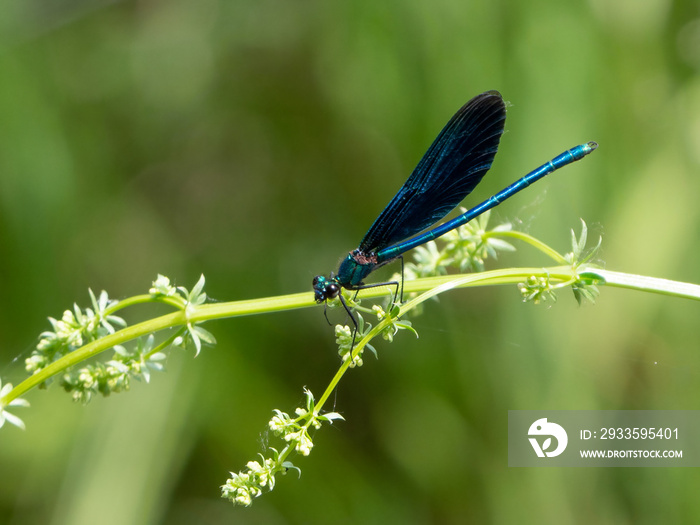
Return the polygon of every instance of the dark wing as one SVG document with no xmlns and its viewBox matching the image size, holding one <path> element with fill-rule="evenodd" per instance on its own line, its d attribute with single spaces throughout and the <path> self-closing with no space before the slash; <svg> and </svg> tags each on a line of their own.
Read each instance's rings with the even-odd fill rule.
<svg viewBox="0 0 700 525">
<path fill-rule="evenodd" d="M 479 183 L 492 164 L 505 124 L 505 105 L 499 91 L 489 91 L 476 96 L 464 105 L 450 120 L 435 140 L 405 183 L 369 229 L 359 246 L 360 250 L 366 253 L 377 251 L 406 239 L 436 223 L 458 205 Z"/>
</svg>

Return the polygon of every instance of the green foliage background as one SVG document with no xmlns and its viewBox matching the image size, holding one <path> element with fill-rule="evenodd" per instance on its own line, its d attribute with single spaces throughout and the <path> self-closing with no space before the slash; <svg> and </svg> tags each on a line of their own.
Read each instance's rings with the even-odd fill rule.
<svg viewBox="0 0 700 525">
<path fill-rule="evenodd" d="M 570 230 L 583 218 L 604 241 L 600 258 L 609 269 L 700 283 L 700 181 L 700 5 L 694 0 L 419 2 L 228 0 L 114 2 L 9 0 L 0 19 L 0 352 L 2 381 L 20 382 L 23 358 L 47 323 L 75 301 L 88 305 L 87 287 L 119 298 L 146 292 L 159 272 L 190 288 L 204 272 L 209 296 L 222 301 L 308 291 L 313 275 L 334 270 L 341 255 L 353 248 L 453 112 L 476 93 L 497 88 L 511 104 L 505 134 L 491 172 L 467 203 L 476 203 L 563 150 L 591 139 L 601 143 L 598 151 L 498 208 L 493 220 L 510 220 L 561 251 L 568 250 Z M 335 407 L 348 420 L 316 434 L 313 455 L 295 460 L 304 473 L 280 478 L 274 492 L 257 500 L 251 509 L 235 509 L 219 497 L 218 485 L 256 456 L 273 408 L 290 411 L 302 400 L 302 385 L 320 394 L 337 367 L 333 333 L 318 309 L 210 323 L 220 343 L 193 361 L 191 352 L 170 354 L 167 371 L 123 394 L 79 407 L 57 388 L 29 395 L 33 408 L 19 412 L 29 429 L 3 428 L 0 437 L 0 524 L 290 523 L 689 523 L 699 519 L 698 469 L 508 469 L 506 439 L 508 409 L 700 409 L 699 305 L 693 302 L 604 288 L 597 304 L 578 307 L 568 291 L 549 307 L 521 303 L 516 288 L 453 291 L 413 320 L 421 339 L 404 334 L 342 382 Z M 491 264 L 506 266 L 548 264 L 540 255 L 525 249 Z"/>
</svg>

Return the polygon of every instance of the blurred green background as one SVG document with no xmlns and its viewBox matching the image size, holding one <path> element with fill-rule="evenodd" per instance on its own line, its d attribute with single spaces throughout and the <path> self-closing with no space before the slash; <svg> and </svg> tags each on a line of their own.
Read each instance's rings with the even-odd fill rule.
<svg viewBox="0 0 700 525">
<path fill-rule="evenodd" d="M 481 91 L 497 88 L 512 105 L 495 165 L 467 204 L 476 203 L 563 150 L 590 139 L 600 142 L 599 151 L 497 208 L 492 221 L 509 221 L 562 251 L 569 251 L 569 231 L 583 218 L 604 243 L 599 258 L 610 269 L 700 283 L 700 6 L 696 0 L 535 1 L 317 2 L 214 0 L 155 2 L 7 0 L 0 16 L 0 276 L 1 378 L 16 384 L 23 378 L 21 363 L 48 322 L 74 303 L 89 305 L 88 287 L 118 298 L 146 292 L 159 272 L 189 288 L 203 272 L 210 297 L 225 301 L 309 291 L 312 276 L 334 270 L 340 257 L 354 247 L 456 108 Z M 28 424 L 26 433 L 9 426 L 0 433 L 0 523 L 15 524 L 424 523 L 688 523 L 700 520 L 699 469 L 508 469 L 507 464 L 507 411 L 511 409 L 700 409 L 699 304 L 689 301 L 605 288 L 596 304 L 578 307 L 568 290 L 551 305 L 522 304 L 516 287 L 453 291 L 413 320 L 421 339 L 404 334 L 342 380 L 335 406 L 348 420 L 317 433 L 312 456 L 294 459 L 304 473 L 279 478 L 276 490 L 241 510 L 220 499 L 218 486 L 258 454 L 273 407 L 290 412 L 301 401 L 304 384 L 319 396 L 339 365 L 332 332 L 320 308 L 209 323 L 220 343 L 193 361 L 192 352 L 170 352 L 167 372 L 124 393 L 81 407 L 58 389 L 30 392 L 31 409 L 15 410 Z M 490 264 L 490 268 L 551 264 L 525 247 Z"/>
</svg>

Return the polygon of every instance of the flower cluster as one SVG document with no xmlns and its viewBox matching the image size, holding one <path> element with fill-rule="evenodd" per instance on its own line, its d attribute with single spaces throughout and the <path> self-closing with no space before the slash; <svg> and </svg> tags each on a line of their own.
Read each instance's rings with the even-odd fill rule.
<svg viewBox="0 0 700 525">
<path fill-rule="evenodd" d="M 60 358 L 106 336 L 115 334 L 118 329 L 126 327 L 126 322 L 114 313 L 130 305 L 151 302 L 164 303 L 184 311 L 187 319 L 185 326 L 167 340 L 155 346 L 153 334 L 137 339 L 133 349 L 129 350 L 121 345 L 112 346 L 113 354 L 110 360 L 87 364 L 78 369 L 70 367 L 63 371 L 60 381 L 61 386 L 77 401 L 87 403 L 98 393 L 106 396 L 129 389 L 132 378 L 148 382 L 152 372 L 163 370 L 165 355 L 160 351 L 171 345 L 184 346 L 192 342 L 198 356 L 203 344 L 215 344 L 216 340 L 213 335 L 190 319 L 196 308 L 208 299 L 203 290 L 205 279 L 202 275 L 191 291 L 172 285 L 167 277 L 159 274 L 149 290 L 150 294 L 120 301 L 111 300 L 104 291 L 97 297 L 90 291 L 92 306 L 83 310 L 75 304 L 73 310 L 66 310 L 60 320 L 49 318 L 53 330 L 42 333 L 37 347 L 25 363 L 27 371 L 35 375 Z"/>
<path fill-rule="evenodd" d="M 265 458 L 261 455 L 262 463 L 255 461 L 248 462 L 246 466 L 246 470 L 238 473 L 230 472 L 231 476 L 221 488 L 222 496 L 237 505 L 248 506 L 252 504 L 253 499 L 261 495 L 264 489 L 273 490 L 275 485 L 275 474 L 278 472 L 286 473 L 286 467 L 279 468 L 278 459 L 279 455 L 275 449 L 271 449 L 273 452 L 273 458 Z"/>
<path fill-rule="evenodd" d="M 331 423 L 336 419 L 343 419 L 341 415 L 334 412 L 321 415 L 315 410 L 315 400 L 312 392 L 305 388 L 304 389 L 306 400 L 305 408 L 299 407 L 294 410 L 297 416 L 294 420 L 286 413 L 276 409 L 274 411 L 275 415 L 270 421 L 268 425 L 271 431 L 277 436 L 281 438 L 292 446 L 295 451 L 307 457 L 313 447 L 313 443 L 308 431 L 311 426 L 315 429 L 320 429 L 322 421 Z"/>
<path fill-rule="evenodd" d="M 154 351 L 154 338 L 151 334 L 144 343 L 140 338 L 137 342 L 137 348 L 132 352 L 128 352 L 122 345 L 115 346 L 113 359 L 104 363 L 90 364 L 76 371 L 67 371 L 60 380 L 61 385 L 66 391 L 71 393 L 74 400 L 86 404 L 90 401 L 95 394 L 99 393 L 106 397 L 112 393 L 118 393 L 129 389 L 131 377 L 139 380 L 150 381 L 151 372 L 160 371 L 164 369 L 162 362 L 166 357 L 165 353 Z"/>
<path fill-rule="evenodd" d="M 531 302 L 538 304 L 549 300 L 556 301 L 555 291 L 560 288 L 571 286 L 573 292 L 577 301 L 580 305 L 585 301 L 594 302 L 599 293 L 598 288 L 592 280 L 584 279 L 579 277 L 556 285 L 552 284 L 549 275 L 541 276 L 531 275 L 526 281 L 518 284 L 518 288 L 525 302 Z M 587 224 L 582 220 L 582 227 L 581 234 L 577 237 L 575 232 L 571 230 L 572 251 L 563 256 L 563 259 L 575 269 L 590 261 L 597 252 L 601 245 L 603 239 L 599 238 L 597 245 L 590 249 L 586 249 L 587 239 Z M 588 264 L 589 268 L 595 265 Z"/>
<path fill-rule="evenodd" d="M 352 362 L 349 366 L 352 368 L 356 367 L 360 367 L 363 365 L 362 352 L 357 352 L 353 356 L 352 349 L 356 339 L 360 339 L 366 334 L 354 329 L 347 325 L 336 325 L 335 328 L 336 343 L 338 346 L 338 353 L 344 362 L 352 358 Z M 362 319 L 360 315 L 356 313 L 358 321 Z M 374 348 L 368 344 L 367 347 L 374 351 Z M 371 325 L 367 324 L 366 327 L 371 329 Z"/>
<path fill-rule="evenodd" d="M 304 392 L 306 399 L 305 408 L 300 407 L 295 410 L 297 417 L 293 419 L 286 413 L 276 409 L 268 425 L 273 434 L 279 437 L 287 443 L 282 453 L 271 447 L 272 457 L 267 459 L 261 455 L 261 461 L 251 461 L 247 463 L 246 470 L 236 473 L 231 472 L 231 476 L 221 488 L 223 497 L 229 499 L 233 504 L 248 506 L 252 504 L 252 500 L 261 495 L 264 489 L 273 490 L 275 483 L 275 475 L 279 473 L 285 474 L 289 469 L 301 470 L 285 459 L 292 450 L 305 456 L 309 455 L 313 447 L 313 442 L 309 432 L 310 428 L 319 429 L 324 421 L 330 423 L 337 419 L 343 419 L 341 415 L 334 412 L 321 414 L 317 411 L 313 394 L 305 387 Z"/>
<path fill-rule="evenodd" d="M 276 435 L 283 438 L 285 441 L 294 445 L 294 450 L 304 456 L 308 456 L 313 448 L 313 442 L 308 432 L 309 424 L 300 425 L 299 421 L 306 416 L 306 411 L 300 407 L 295 410 L 298 418 L 293 420 L 288 414 L 276 409 L 274 411 L 276 415 L 270 420 L 269 425 L 270 430 Z M 314 421 L 310 424 L 316 429 L 320 427 L 319 421 Z"/>
<path fill-rule="evenodd" d="M 552 286 L 550 282 L 549 276 L 539 276 L 532 275 L 524 282 L 519 283 L 518 287 L 524 302 L 532 302 L 535 304 L 539 304 L 548 300 L 556 301 L 556 295 L 554 292 L 555 287 Z"/>
<path fill-rule="evenodd" d="M 471 221 L 443 235 L 439 240 L 442 246 L 438 245 L 435 241 L 431 241 L 413 250 L 413 261 L 405 263 L 403 275 L 395 274 L 391 280 L 400 281 L 402 279 L 411 280 L 423 277 L 446 275 L 449 268 L 454 268 L 461 272 L 477 271 L 483 271 L 485 267 L 485 260 L 490 257 L 497 260 L 498 251 L 514 251 L 515 247 L 509 243 L 497 237 L 500 234 L 511 231 L 512 227 L 510 223 L 505 223 L 490 230 L 486 229 L 490 216 L 490 210 Z M 411 315 L 421 315 L 423 308 L 422 303 L 412 310 Z"/>
<path fill-rule="evenodd" d="M 590 261 L 596 255 L 602 244 L 602 237 L 599 237 L 597 244 L 592 248 L 586 250 L 587 240 L 587 226 L 584 220 L 581 218 L 582 228 L 580 236 L 577 238 L 574 229 L 571 230 L 571 235 L 572 251 L 564 257 L 569 262 L 576 268 Z M 593 282 L 584 279 L 580 279 L 572 284 L 572 289 L 577 302 L 581 305 L 585 300 L 594 303 L 599 293 L 599 289 Z M 594 267 L 590 263 L 588 267 Z"/>
<path fill-rule="evenodd" d="M 148 290 L 151 295 L 158 296 L 169 297 L 176 296 L 178 289 L 171 285 L 170 279 L 168 277 L 158 273 L 156 280 L 152 283 L 152 287 Z"/>
<path fill-rule="evenodd" d="M 97 299 L 93 292 L 89 290 L 92 306 L 83 310 L 76 304 L 72 310 L 66 310 L 60 320 L 49 317 L 53 330 L 44 332 L 40 336 L 40 341 L 30 357 L 25 360 L 25 369 L 31 373 L 37 373 L 57 359 L 82 346 L 116 331 L 115 326 L 121 328 L 126 327 L 126 322 L 121 318 L 111 313 L 115 308 L 118 302 L 109 299 L 108 294 L 103 290 Z"/>
<path fill-rule="evenodd" d="M 166 277 L 159 274 L 150 291 L 153 294 L 157 297 L 173 297 L 177 299 L 188 316 L 188 319 L 194 308 L 206 302 L 207 296 L 203 289 L 205 282 L 203 274 L 190 292 L 184 287 L 180 286 L 176 288 L 170 285 L 170 280 Z M 191 341 L 195 347 L 195 358 L 199 355 L 203 343 L 211 345 L 216 344 L 216 339 L 212 333 L 198 325 L 188 321 L 186 334 L 173 340 L 175 345 L 185 347 Z"/>
<path fill-rule="evenodd" d="M 401 320 L 398 318 L 399 310 L 398 305 L 393 305 L 392 309 L 387 313 L 380 305 L 375 305 L 371 308 L 375 313 L 380 321 L 389 320 L 389 322 L 385 328 L 380 332 L 383 339 L 389 342 L 393 342 L 394 336 L 401 330 L 407 329 L 414 333 L 418 338 L 418 334 L 412 326 L 410 321 Z M 376 352 L 373 347 L 370 347 L 374 352 L 376 356 Z"/>
<path fill-rule="evenodd" d="M 335 325 L 336 343 L 338 347 L 338 353 L 344 362 L 350 360 L 352 355 L 351 368 L 363 366 L 362 355 L 365 348 L 369 350 L 377 357 L 377 350 L 368 342 L 356 352 L 351 352 L 357 343 L 371 332 L 372 324 L 365 322 L 358 310 L 376 315 L 379 321 L 388 321 L 380 333 L 384 340 L 391 342 L 399 330 L 409 329 L 417 336 L 409 321 L 399 320 L 400 305 L 393 304 L 393 293 L 388 300 L 390 306 L 387 311 L 379 305 L 374 305 L 369 309 L 360 307 L 358 302 L 354 303 L 357 326 L 356 330 L 347 325 Z"/>
<path fill-rule="evenodd" d="M 414 261 L 406 264 L 404 272 L 406 278 L 414 278 L 441 275 L 445 275 L 449 267 L 456 267 L 460 272 L 473 271 L 484 271 L 485 261 L 488 257 L 496 259 L 499 251 L 512 251 L 516 249 L 509 243 L 496 237 L 499 233 L 510 231 L 512 227 L 509 223 L 497 226 L 491 230 L 486 230 L 490 216 L 490 210 L 475 219 L 447 233 L 440 239 L 446 242 L 443 247 L 439 249 L 436 242 L 432 241 L 416 248 L 413 255 Z"/>
</svg>

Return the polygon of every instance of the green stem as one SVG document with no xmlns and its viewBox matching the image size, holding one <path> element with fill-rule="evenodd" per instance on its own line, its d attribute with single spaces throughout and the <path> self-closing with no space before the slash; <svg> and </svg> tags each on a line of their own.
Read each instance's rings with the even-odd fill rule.
<svg viewBox="0 0 700 525">
<path fill-rule="evenodd" d="M 521 268 L 523 269 L 498 270 L 458 276 L 443 276 L 418 279 L 405 284 L 405 291 L 414 292 L 426 290 L 420 295 L 408 301 L 401 306 L 397 317 L 401 317 L 409 311 L 430 298 L 441 293 L 454 288 L 503 284 L 516 284 L 534 274 L 543 273 L 543 268 Z M 371 330 L 353 349 L 349 357 L 341 366 L 314 407 L 318 413 L 352 363 L 353 357 L 362 351 L 367 344 L 393 322 L 393 318 L 386 318 Z M 549 268 L 546 273 L 552 281 L 572 282 L 576 275 L 570 266 Z M 378 294 L 379 296 L 387 294 L 383 292 Z M 387 291 L 392 287 L 386 287 Z"/>
<path fill-rule="evenodd" d="M 676 297 L 700 300 L 700 286 L 695 284 L 637 275 L 611 271 L 595 268 L 581 268 L 579 272 L 580 277 L 599 281 L 597 284 L 661 294 Z"/>
<path fill-rule="evenodd" d="M 520 240 L 530 245 L 539 250 L 552 259 L 560 264 L 568 264 L 568 262 L 564 256 L 540 240 L 522 232 L 513 230 L 506 231 L 497 231 L 491 231 L 484 233 L 483 238 L 494 237 L 507 237 Z"/>
<path fill-rule="evenodd" d="M 174 307 L 179 310 L 184 309 L 186 302 L 177 296 L 169 297 L 160 295 L 156 296 L 149 294 L 142 294 L 119 301 L 104 310 L 105 315 L 111 315 L 122 309 L 139 304 L 154 303 L 158 303 L 167 304 Z"/>
<path fill-rule="evenodd" d="M 4 398 L 0 400 L 0 405 L 5 405 L 15 398 L 19 397 L 27 391 L 72 366 L 90 358 L 112 347 L 166 328 L 186 324 L 187 320 L 184 311 L 179 311 L 128 327 L 89 343 L 62 357 L 20 383 Z"/>
<path fill-rule="evenodd" d="M 283 311 L 316 306 L 311 291 L 289 295 L 250 300 L 190 306 L 186 310 L 172 313 L 128 327 L 90 343 L 62 357 L 22 382 L 0 400 L 3 407 L 29 390 L 70 367 L 115 346 L 136 338 L 165 329 L 217 319 Z M 580 277 L 596 280 L 599 284 L 700 300 L 700 286 L 686 283 L 603 270 L 592 267 L 580 267 L 577 272 L 569 265 L 544 268 L 540 267 L 500 269 L 472 274 L 420 278 L 405 283 L 404 291 L 408 293 L 427 292 L 403 304 L 400 311 L 401 315 L 430 297 L 454 288 L 516 284 L 532 276 L 547 276 L 553 284 L 575 281 Z M 383 297 L 394 290 L 391 286 L 366 289 L 362 291 L 363 298 Z M 383 330 L 388 324 L 381 322 L 357 344 L 362 349 L 372 338 Z M 347 360 L 341 367 L 331 383 L 334 387 L 352 362 Z M 134 304 L 146 302 L 146 296 L 136 296 L 120 303 Z M 517 234 L 512 237 L 524 239 L 530 237 L 524 234 Z M 546 245 L 536 242 L 547 253 Z M 325 402 L 329 394 L 320 398 Z"/>
<path fill-rule="evenodd" d="M 177 331 L 170 337 L 156 346 L 149 352 L 144 356 L 147 359 L 159 352 L 165 349 L 172 344 L 178 337 L 182 336 L 186 333 L 187 329 L 186 327 L 182 327 Z"/>
<path fill-rule="evenodd" d="M 401 317 L 411 310 L 432 297 L 454 288 L 483 286 L 501 284 L 516 284 L 533 275 L 545 275 L 558 287 L 574 284 L 579 278 L 593 279 L 602 284 L 700 300 L 700 286 L 692 284 L 609 271 L 594 268 L 582 267 L 578 273 L 570 266 L 546 268 L 529 268 L 498 270 L 458 276 L 446 276 L 422 278 L 405 284 L 405 292 L 415 292 L 425 290 L 422 294 L 408 301 L 401 306 L 397 317 Z M 352 356 L 357 355 L 370 341 L 384 330 L 394 319 L 385 319 L 375 327 L 355 346 L 349 359 L 342 364 L 316 405 L 316 412 L 320 413 L 322 407 L 352 363 Z M 376 292 L 377 296 L 385 295 L 392 288 L 387 286 L 382 292 Z"/>
<path fill-rule="evenodd" d="M 358 342 L 348 355 L 348 358 L 343 362 L 335 375 L 330 382 L 323 394 L 315 404 L 315 413 L 320 414 L 323 406 L 330 396 L 341 379 L 347 371 L 353 362 L 354 356 L 358 355 L 370 341 L 391 323 L 393 319 L 389 318 L 383 320 Z"/>
</svg>

